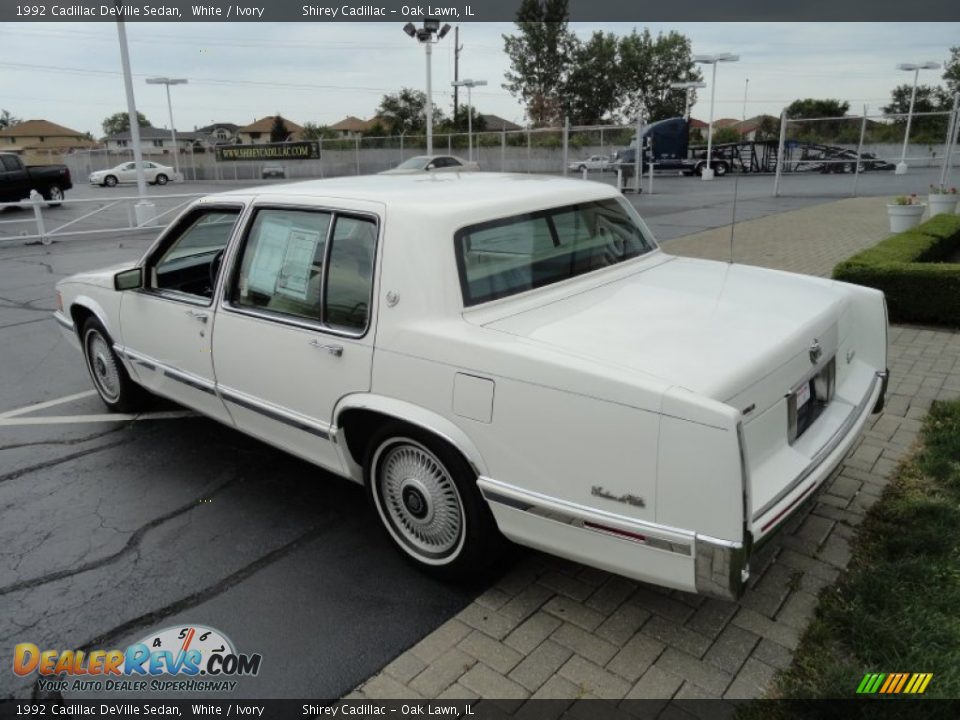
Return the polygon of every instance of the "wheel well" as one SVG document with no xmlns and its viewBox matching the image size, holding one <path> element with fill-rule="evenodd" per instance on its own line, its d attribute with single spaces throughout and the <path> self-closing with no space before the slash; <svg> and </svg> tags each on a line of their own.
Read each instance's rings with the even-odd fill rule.
<svg viewBox="0 0 960 720">
<path fill-rule="evenodd" d="M 338 418 L 338 425 L 343 431 L 347 448 L 352 458 L 358 465 L 362 465 L 369 440 L 379 427 L 387 423 L 403 423 L 417 429 L 428 433 L 439 442 L 443 443 L 451 448 L 456 452 L 473 468 L 474 464 L 464 455 L 463 451 L 445 437 L 434 432 L 427 428 L 402 418 L 372 410 L 357 408 L 345 410 Z"/>
<path fill-rule="evenodd" d="M 95 317 L 95 314 L 87 307 L 75 304 L 70 307 L 70 314 L 76 332 L 79 337 L 83 324 L 91 317 Z"/>
</svg>

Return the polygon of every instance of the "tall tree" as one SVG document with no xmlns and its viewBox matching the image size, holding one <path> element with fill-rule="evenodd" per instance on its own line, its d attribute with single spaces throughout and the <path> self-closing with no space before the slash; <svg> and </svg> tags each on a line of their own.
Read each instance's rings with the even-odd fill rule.
<svg viewBox="0 0 960 720">
<path fill-rule="evenodd" d="M 562 107 L 573 125 L 587 125 L 613 119 L 623 99 L 617 37 L 611 33 L 597 31 L 584 43 L 577 43 L 572 55 L 572 62 L 564 84 Z"/>
<path fill-rule="evenodd" d="M 648 120 L 656 120 L 683 115 L 685 104 L 684 92 L 670 88 L 671 83 L 702 80 L 702 76 L 693 61 L 689 38 L 675 31 L 653 37 L 647 27 L 640 33 L 635 30 L 620 40 L 619 47 L 621 83 L 626 96 L 620 110 L 628 121 L 642 114 Z M 695 100 L 695 93 L 690 100 Z"/>
<path fill-rule="evenodd" d="M 279 143 L 286 142 L 290 135 L 284 120 L 278 112 L 273 118 L 270 130 L 270 142 L 275 143 Z"/>
<path fill-rule="evenodd" d="M 568 0 L 522 0 L 516 19 L 518 35 L 504 35 L 504 49 L 510 60 L 510 67 L 505 76 L 503 87 L 524 103 L 529 121 L 536 127 L 559 123 L 562 108 L 561 95 L 570 65 L 571 56 L 576 46 L 576 38 L 568 27 Z"/>
<path fill-rule="evenodd" d="M 942 77 L 946 83 L 950 95 L 960 92 L 960 46 L 950 48 L 951 57 L 947 62 L 944 73 Z"/>
<path fill-rule="evenodd" d="M 116 135 L 130 130 L 129 115 L 127 112 L 118 112 L 104 119 L 102 123 L 102 127 L 105 135 L 108 136 Z M 141 127 L 150 127 L 151 123 L 143 114 L 138 111 L 138 125 Z"/>
<path fill-rule="evenodd" d="M 20 123 L 21 119 L 12 115 L 8 110 L 4 109 L 0 112 L 0 129 L 6 129 L 14 126 Z"/>
<path fill-rule="evenodd" d="M 946 90 L 940 86 L 918 85 L 913 110 L 915 114 L 948 111 L 952 109 L 952 99 Z M 912 117 L 911 126 L 911 138 L 920 141 L 934 142 L 942 141 L 947 129 L 947 116 L 925 116 Z M 911 95 L 913 88 L 911 84 L 902 84 L 891 90 L 891 103 L 882 108 L 885 113 L 901 115 L 894 119 L 894 124 L 900 127 L 902 133 L 906 123 L 905 115 L 909 112 Z"/>
<path fill-rule="evenodd" d="M 394 133 L 418 134 L 424 131 L 426 126 L 426 94 L 421 91 L 404 87 L 398 93 L 388 94 L 383 96 L 377 110 L 376 114 L 389 122 Z M 445 121 L 442 110 L 434 104 L 433 111 L 433 122 L 436 127 Z"/>
</svg>

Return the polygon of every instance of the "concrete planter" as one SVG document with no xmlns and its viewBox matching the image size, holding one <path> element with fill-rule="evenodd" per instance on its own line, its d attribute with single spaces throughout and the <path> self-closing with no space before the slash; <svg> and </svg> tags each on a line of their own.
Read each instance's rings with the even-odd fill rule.
<svg viewBox="0 0 960 720">
<path fill-rule="evenodd" d="M 960 195 L 949 193 L 941 193 L 939 194 L 928 194 L 928 200 L 930 207 L 930 217 L 941 214 L 953 214 L 955 213 Z"/>
<path fill-rule="evenodd" d="M 887 207 L 890 229 L 891 233 L 897 233 L 912 229 L 918 226 L 926 208 L 926 204 L 904 205 L 888 204 Z"/>
</svg>

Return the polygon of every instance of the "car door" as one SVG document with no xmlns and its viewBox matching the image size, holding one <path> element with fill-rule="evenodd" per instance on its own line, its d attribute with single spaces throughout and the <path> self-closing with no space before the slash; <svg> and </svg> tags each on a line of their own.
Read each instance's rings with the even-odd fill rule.
<svg viewBox="0 0 960 720">
<path fill-rule="evenodd" d="M 216 392 L 212 360 L 213 290 L 217 283 L 220 262 L 243 208 L 240 204 L 201 204 L 180 218 L 151 251 L 144 265 L 144 288 L 124 293 L 121 300 L 121 352 L 131 361 L 138 380 L 150 390 L 232 425 L 230 416 Z"/>
<path fill-rule="evenodd" d="M 150 183 L 155 182 L 159 169 L 157 165 L 149 161 L 145 161 L 143 166 L 144 168 L 145 181 Z"/>
<path fill-rule="evenodd" d="M 340 457 L 330 435 L 334 407 L 345 394 L 369 391 L 373 355 L 372 308 L 375 257 L 380 223 L 373 204 L 355 205 L 351 208 L 317 209 L 304 206 L 264 205 L 256 208 L 231 261 L 232 268 L 217 315 L 213 351 L 218 389 L 239 428 L 335 472 L 343 472 Z"/>
<path fill-rule="evenodd" d="M 0 199 L 17 200 L 29 196 L 30 184 L 29 174 L 18 157 L 11 155 L 1 155 L 0 160 Z"/>
<path fill-rule="evenodd" d="M 136 165 L 133 161 L 120 165 L 116 173 L 119 182 L 123 183 L 136 182 Z"/>
</svg>

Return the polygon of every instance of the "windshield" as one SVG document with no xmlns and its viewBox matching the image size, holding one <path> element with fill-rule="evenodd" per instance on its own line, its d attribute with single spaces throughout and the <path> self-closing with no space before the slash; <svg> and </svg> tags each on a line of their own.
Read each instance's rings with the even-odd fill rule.
<svg viewBox="0 0 960 720">
<path fill-rule="evenodd" d="M 397 166 L 397 169 L 422 169 L 426 166 L 430 159 L 430 156 L 416 156 L 403 162 Z"/>
<path fill-rule="evenodd" d="M 655 248 L 655 244 L 635 221 L 633 212 L 622 199 L 610 199 L 557 208 L 488 222 L 464 228 L 455 234 L 455 247 L 464 303 L 468 306 L 548 285 L 637 257 Z"/>
</svg>

